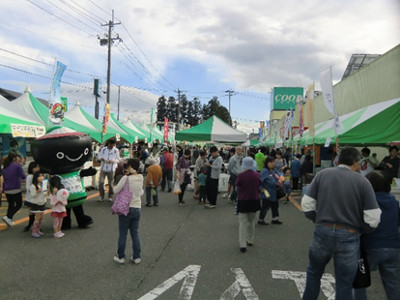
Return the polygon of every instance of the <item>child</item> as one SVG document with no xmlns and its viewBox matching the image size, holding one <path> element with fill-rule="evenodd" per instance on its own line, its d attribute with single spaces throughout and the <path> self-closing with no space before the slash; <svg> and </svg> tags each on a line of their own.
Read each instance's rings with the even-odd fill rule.
<svg viewBox="0 0 400 300">
<path fill-rule="evenodd" d="M 43 191 L 42 186 L 42 182 L 44 178 L 43 174 L 39 172 L 34 172 L 32 180 L 32 184 L 29 189 L 31 206 L 30 207 L 30 211 L 35 215 L 35 219 L 33 224 L 32 233 L 32 237 L 39 238 L 44 234 L 40 231 L 43 215 L 46 209 L 45 204 L 47 199 L 46 195 Z"/>
<path fill-rule="evenodd" d="M 199 204 L 206 204 L 207 193 L 206 190 L 207 172 L 207 167 L 203 167 L 201 172 L 202 173 L 198 174 L 199 194 Z"/>
<path fill-rule="evenodd" d="M 285 167 L 283 170 L 284 174 L 283 173 L 284 180 L 283 185 L 284 191 L 286 195 L 286 199 L 284 203 L 287 204 L 285 203 L 289 202 L 289 198 L 291 191 L 291 171 L 289 167 Z"/>
<path fill-rule="evenodd" d="M 67 205 L 67 200 L 69 196 L 69 192 L 64 187 L 62 184 L 60 184 L 53 187 L 53 193 L 50 202 L 52 209 L 51 215 L 53 219 L 54 235 L 53 233 L 54 238 L 60 238 L 64 236 L 64 234 L 61 230 L 63 219 L 67 215 L 65 206 Z"/>
<path fill-rule="evenodd" d="M 28 225 L 24 228 L 24 231 L 27 232 L 29 231 L 34 222 L 35 216 L 31 211 L 30 208 L 31 204 L 30 199 L 30 187 L 32 184 L 33 174 L 40 171 L 40 167 L 38 163 L 34 161 L 28 165 L 28 175 L 26 178 L 26 191 L 25 204 L 29 209 L 29 221 Z"/>
</svg>

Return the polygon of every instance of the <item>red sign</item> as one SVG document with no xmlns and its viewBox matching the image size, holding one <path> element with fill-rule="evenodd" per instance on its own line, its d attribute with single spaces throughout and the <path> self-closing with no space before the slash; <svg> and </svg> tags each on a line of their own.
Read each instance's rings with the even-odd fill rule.
<svg viewBox="0 0 400 300">
<path fill-rule="evenodd" d="M 164 123 L 164 144 L 168 139 L 169 130 L 168 125 L 168 120 L 169 119 L 165 118 Z"/>
</svg>

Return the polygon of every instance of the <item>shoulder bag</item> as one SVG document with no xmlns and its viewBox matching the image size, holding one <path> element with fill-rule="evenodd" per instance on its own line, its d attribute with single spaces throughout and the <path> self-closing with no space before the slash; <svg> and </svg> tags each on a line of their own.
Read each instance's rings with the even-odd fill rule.
<svg viewBox="0 0 400 300">
<path fill-rule="evenodd" d="M 123 215 L 127 216 L 129 212 L 129 208 L 132 196 L 132 192 L 129 189 L 129 177 L 127 177 L 123 188 L 116 196 L 115 200 L 111 208 L 111 210 L 112 214 Z"/>
</svg>

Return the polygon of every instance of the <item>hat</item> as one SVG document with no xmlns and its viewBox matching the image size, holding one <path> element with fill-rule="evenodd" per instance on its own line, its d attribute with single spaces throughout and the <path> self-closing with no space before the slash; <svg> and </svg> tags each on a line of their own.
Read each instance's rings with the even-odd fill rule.
<svg viewBox="0 0 400 300">
<path fill-rule="evenodd" d="M 254 170 L 255 165 L 254 164 L 254 160 L 250 157 L 245 157 L 242 162 L 242 167 L 241 165 L 242 170 Z"/>
</svg>

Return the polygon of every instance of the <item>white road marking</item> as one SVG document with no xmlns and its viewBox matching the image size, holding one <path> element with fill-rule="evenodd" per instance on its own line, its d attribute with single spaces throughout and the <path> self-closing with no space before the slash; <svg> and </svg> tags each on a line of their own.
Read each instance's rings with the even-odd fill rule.
<svg viewBox="0 0 400 300">
<path fill-rule="evenodd" d="M 240 268 L 232 268 L 231 270 L 235 275 L 236 280 L 235 281 L 223 294 L 220 298 L 222 300 L 231 300 L 235 298 L 242 291 L 243 294 L 246 300 L 259 300 L 258 296 L 255 292 L 250 282 L 245 275 L 242 269 Z"/>
<path fill-rule="evenodd" d="M 184 281 L 180 290 L 179 299 L 186 300 L 190 300 L 192 296 L 193 292 L 201 266 L 197 265 L 189 265 L 184 269 L 165 281 L 159 285 L 157 287 L 137 300 L 150 300 L 158 298 L 162 294 L 183 279 Z"/>
<path fill-rule="evenodd" d="M 286 271 L 276 270 L 272 270 L 272 278 L 277 279 L 293 280 L 294 281 L 299 292 L 301 299 L 305 290 L 306 278 L 306 272 Z M 321 279 L 321 289 L 323 293 L 327 298 L 329 300 L 335 300 L 335 290 L 332 285 L 335 284 L 335 279 L 330 273 L 324 273 Z"/>
</svg>

